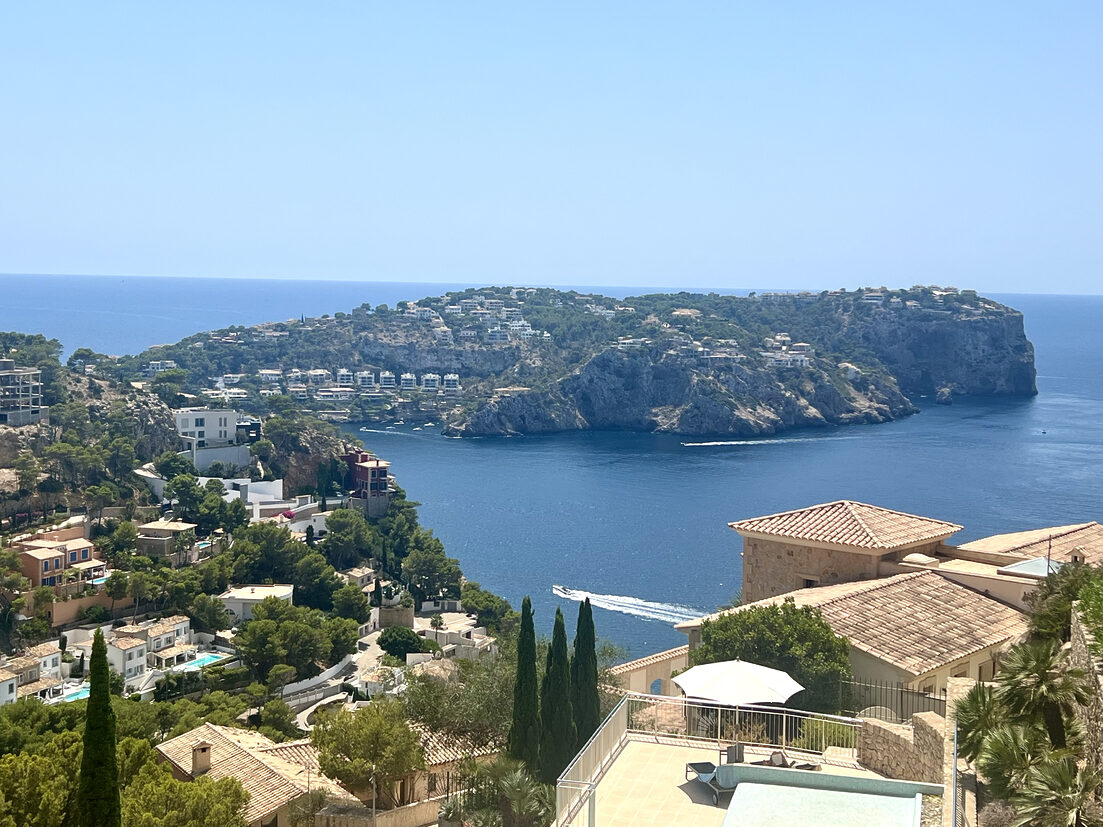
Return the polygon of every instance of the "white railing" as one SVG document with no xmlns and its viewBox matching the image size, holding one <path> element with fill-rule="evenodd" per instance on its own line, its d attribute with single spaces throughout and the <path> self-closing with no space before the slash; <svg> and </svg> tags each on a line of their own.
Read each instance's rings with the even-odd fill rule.
<svg viewBox="0 0 1103 827">
<path fill-rule="evenodd" d="M 559 777 L 556 792 L 556 827 L 590 827 L 595 804 L 594 795 L 597 785 L 631 736 L 663 736 L 720 750 L 734 744 L 820 756 L 832 747 L 847 751 L 843 755 L 855 756 L 862 720 L 786 708 L 759 706 L 724 706 L 683 698 L 627 693 L 621 699 L 592 737 Z"/>
</svg>

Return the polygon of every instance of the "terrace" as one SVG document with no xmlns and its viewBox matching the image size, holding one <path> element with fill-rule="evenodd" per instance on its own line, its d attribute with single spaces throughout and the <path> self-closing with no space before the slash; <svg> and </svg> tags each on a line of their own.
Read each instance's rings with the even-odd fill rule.
<svg viewBox="0 0 1103 827">
<path fill-rule="evenodd" d="M 841 824 L 865 826 L 919 824 L 922 799 L 941 795 L 942 786 L 889 780 L 860 765 L 857 750 L 862 720 L 770 707 L 724 707 L 677 698 L 627 693 L 559 779 L 556 792 L 556 827 L 617 827 L 678 824 L 717 827 L 722 825 Z M 727 763 L 729 746 L 742 745 L 739 782 L 729 807 L 726 793 L 715 805 L 711 789 L 687 772 L 687 764 L 699 762 Z M 816 769 L 807 770 L 766 766 L 779 752 L 787 762 Z"/>
</svg>

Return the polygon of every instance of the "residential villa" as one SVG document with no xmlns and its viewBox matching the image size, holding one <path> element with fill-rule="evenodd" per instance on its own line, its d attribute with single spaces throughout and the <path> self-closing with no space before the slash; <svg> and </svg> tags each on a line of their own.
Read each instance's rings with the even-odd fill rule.
<svg viewBox="0 0 1103 827">
<path fill-rule="evenodd" d="M 84 589 L 106 575 L 107 563 L 100 559 L 92 541 L 85 537 L 86 524 L 38 533 L 15 541 L 12 546 L 19 554 L 23 575 L 30 580 L 32 589 L 42 586 L 55 587 L 60 594 Z"/>
<path fill-rule="evenodd" d="M 232 409 L 203 408 L 181 408 L 173 411 L 177 431 L 185 449 L 182 453 L 188 455 L 199 471 L 204 473 L 215 461 L 240 467 L 248 465 L 250 461 L 249 444 L 260 439 L 260 423 Z M 225 393 L 220 389 L 217 394 Z"/>
<path fill-rule="evenodd" d="M 199 552 L 195 542 L 194 531 L 198 525 L 182 521 L 160 519 L 138 526 L 137 549 L 139 554 L 155 559 L 164 559 L 174 568 L 199 561 Z"/>
<path fill-rule="evenodd" d="M 359 508 L 370 518 L 382 517 L 389 505 L 393 478 L 390 474 L 390 463 L 377 457 L 369 451 L 355 450 L 341 457 L 349 466 L 351 480 L 350 505 Z"/>
<path fill-rule="evenodd" d="M 15 702 L 17 698 L 18 675 L 0 664 L 0 706 Z"/>
<path fill-rule="evenodd" d="M 190 621 L 187 616 L 175 615 L 166 618 L 148 621 L 135 625 L 127 625 L 114 629 L 111 633 L 112 637 L 136 639 L 146 643 L 146 662 L 148 667 L 161 670 L 184 664 L 195 658 L 198 648 L 193 642 Z"/>
<path fill-rule="evenodd" d="M 273 597 L 289 604 L 293 603 L 294 586 L 290 584 L 272 584 L 268 585 L 252 585 L 232 586 L 217 597 L 229 612 L 234 623 L 239 623 L 252 619 L 253 613 L 253 608 L 267 598 Z"/>
<path fill-rule="evenodd" d="M 324 791 L 328 801 L 356 802 L 355 798 L 336 782 L 320 772 L 316 754 L 308 741 L 277 743 L 258 732 L 208 723 L 156 746 L 160 759 L 169 764 L 174 777 L 185 782 L 202 777 L 217 779 L 232 777 L 238 780 L 249 795 L 243 817 L 249 827 L 291 827 L 291 803 L 314 790 Z"/>
</svg>

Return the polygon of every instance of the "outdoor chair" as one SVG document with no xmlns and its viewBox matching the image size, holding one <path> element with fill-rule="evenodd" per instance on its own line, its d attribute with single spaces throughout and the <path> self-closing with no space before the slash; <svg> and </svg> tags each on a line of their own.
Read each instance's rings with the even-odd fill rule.
<svg viewBox="0 0 1103 827">
<path fill-rule="evenodd" d="M 710 783 L 715 775 L 716 765 L 710 762 L 695 762 L 686 764 L 686 780 L 696 780 L 706 784 Z M 692 772 L 693 778 L 690 777 Z"/>
<path fill-rule="evenodd" d="M 712 794 L 714 805 L 719 805 L 721 795 L 732 793 L 738 784 L 740 767 L 735 764 L 724 764 L 716 768 L 715 774 L 708 784 Z"/>
<path fill-rule="evenodd" d="M 807 762 L 794 762 L 789 760 L 782 751 L 773 751 L 769 757 L 761 761 L 753 762 L 755 765 L 768 766 L 770 767 L 816 771 L 820 770 L 821 765 L 817 763 Z"/>
<path fill-rule="evenodd" d="M 744 752 L 744 744 L 740 743 L 736 743 L 729 746 L 725 749 L 720 749 L 720 763 L 737 764 L 743 763 L 745 759 Z"/>
</svg>

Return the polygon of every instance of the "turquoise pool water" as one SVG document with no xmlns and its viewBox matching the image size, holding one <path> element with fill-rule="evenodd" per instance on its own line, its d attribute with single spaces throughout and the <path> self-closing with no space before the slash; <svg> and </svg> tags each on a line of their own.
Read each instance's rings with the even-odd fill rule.
<svg viewBox="0 0 1103 827">
<path fill-rule="evenodd" d="M 105 575 L 101 577 L 92 579 L 90 582 L 95 585 L 104 584 L 108 578 Z"/>
<path fill-rule="evenodd" d="M 85 682 L 73 690 L 63 695 L 63 700 L 67 702 L 87 698 L 89 695 L 89 684 Z"/>
<path fill-rule="evenodd" d="M 920 827 L 922 794 L 942 795 L 942 786 L 880 779 L 833 775 L 828 773 L 747 766 L 739 769 L 739 782 L 735 788 L 722 827 L 807 827 L 811 824 L 823 827 Z"/>
<path fill-rule="evenodd" d="M 167 671 L 194 671 L 226 659 L 230 656 L 217 652 L 206 652 L 198 655 L 195 659 L 173 667 Z"/>
</svg>

